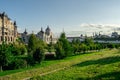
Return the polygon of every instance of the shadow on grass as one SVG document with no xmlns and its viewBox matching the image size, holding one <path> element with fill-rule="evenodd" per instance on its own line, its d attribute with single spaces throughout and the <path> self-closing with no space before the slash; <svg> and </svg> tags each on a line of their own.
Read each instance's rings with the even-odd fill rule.
<svg viewBox="0 0 120 80">
<path fill-rule="evenodd" d="M 76 80 L 120 80 L 120 72 L 110 72 L 112 73 L 108 73 L 100 75 L 90 78 L 79 78 Z"/>
<path fill-rule="evenodd" d="M 96 64 L 104 65 L 113 63 L 118 62 L 120 62 L 120 57 L 118 56 L 115 56 L 111 57 L 103 58 L 96 60 L 91 60 L 79 63 L 75 65 L 72 66 L 75 66 L 82 67 Z"/>
</svg>

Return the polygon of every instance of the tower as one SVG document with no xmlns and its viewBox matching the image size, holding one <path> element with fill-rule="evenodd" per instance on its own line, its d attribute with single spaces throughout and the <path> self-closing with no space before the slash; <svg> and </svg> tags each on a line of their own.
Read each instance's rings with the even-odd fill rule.
<svg viewBox="0 0 120 80">
<path fill-rule="evenodd" d="M 51 31 L 49 27 L 50 26 L 47 26 L 46 30 L 45 34 L 46 32 L 46 35 L 50 35 Z"/>
<path fill-rule="evenodd" d="M 14 23 L 14 37 L 17 37 L 17 25 L 15 20 Z"/>
<path fill-rule="evenodd" d="M 26 34 L 28 34 L 26 29 L 25 28 L 24 34 L 28 35 Z"/>
</svg>

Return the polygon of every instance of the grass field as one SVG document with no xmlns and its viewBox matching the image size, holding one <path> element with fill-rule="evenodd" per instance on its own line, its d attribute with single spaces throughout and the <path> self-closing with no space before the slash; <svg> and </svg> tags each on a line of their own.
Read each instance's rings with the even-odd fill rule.
<svg viewBox="0 0 120 80">
<path fill-rule="evenodd" d="M 2 74 L 6 72 L 0 73 L 1 75 L 0 79 L 3 80 L 20 80 L 28 78 L 28 79 L 31 78 L 31 80 L 88 80 L 102 80 L 119 79 L 120 77 L 120 54 L 119 50 L 115 49 L 110 50 L 108 49 L 105 50 L 101 50 L 100 52 L 95 52 L 93 53 L 80 55 L 69 57 L 65 59 L 61 60 L 57 60 L 45 61 L 40 65 L 35 66 L 35 67 L 30 69 L 26 69 L 15 71 L 15 73 L 11 71 L 10 73 L 9 72 L 9 71 L 5 73 L 8 73 L 9 75 L 4 74 L 4 77 Z M 46 73 L 47 74 L 45 74 L 42 73 Z M 57 70 L 60 69 L 62 70 Z M 44 74 L 43 75 L 42 75 L 40 74 Z M 54 71 L 55 70 L 57 71 Z M 52 72 L 53 71 L 55 72 Z"/>
<path fill-rule="evenodd" d="M 69 68 L 59 71 L 46 75 L 42 76 L 37 76 L 30 79 L 33 80 L 119 80 L 120 78 L 120 54 L 117 50 L 113 49 L 115 50 L 108 50 L 96 53 L 84 55 L 85 56 L 81 55 L 79 60 L 80 60 L 77 64 L 73 65 Z"/>
</svg>

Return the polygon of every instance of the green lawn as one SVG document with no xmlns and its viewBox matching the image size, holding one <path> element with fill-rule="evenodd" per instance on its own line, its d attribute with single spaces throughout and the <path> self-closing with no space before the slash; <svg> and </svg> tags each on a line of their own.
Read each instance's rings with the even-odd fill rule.
<svg viewBox="0 0 120 80">
<path fill-rule="evenodd" d="M 30 79 L 33 80 L 119 80 L 120 78 L 120 54 L 117 49 L 116 51 L 115 49 L 113 50 L 108 50 L 96 53 L 84 55 L 81 55 L 78 60 L 79 60 L 79 62 L 77 61 L 75 59 L 75 62 L 78 62 L 77 64 L 73 65 L 69 68 L 59 71 L 49 74 L 42 76 L 36 76 Z"/>
<path fill-rule="evenodd" d="M 115 49 L 110 50 L 108 49 L 104 50 L 99 51 L 101 52 L 95 52 L 93 53 L 80 55 L 69 57 L 65 59 L 61 60 L 57 60 L 45 61 L 40 65 L 36 65 L 35 67 L 26 69 L 18 70 L 7 71 L 0 73 L 1 76 L 0 79 L 9 80 L 19 80 L 24 79 L 30 77 L 34 77 L 30 79 L 39 80 L 81 80 L 88 79 L 98 80 L 105 79 L 103 80 L 109 79 L 107 80 L 114 79 L 119 79 L 120 77 L 120 59 L 120 55 L 119 50 Z M 41 76 L 40 76 L 41 74 L 53 71 L 57 69 L 63 68 L 64 67 L 68 67 L 59 71 L 53 72 L 49 74 Z M 10 75 L 5 75 L 8 73 Z M 4 77 L 3 75 L 4 73 Z"/>
</svg>

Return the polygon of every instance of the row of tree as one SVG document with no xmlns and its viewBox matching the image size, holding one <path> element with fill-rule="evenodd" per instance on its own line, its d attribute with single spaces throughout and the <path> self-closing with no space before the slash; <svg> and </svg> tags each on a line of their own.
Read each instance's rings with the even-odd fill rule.
<svg viewBox="0 0 120 80">
<path fill-rule="evenodd" d="M 45 52 L 55 52 L 55 54 L 51 54 L 54 56 L 48 55 L 48 56 L 53 58 L 60 59 L 66 58 L 66 57 L 74 55 L 88 52 L 93 51 L 98 51 L 105 48 L 118 48 L 120 45 L 118 44 L 106 44 L 94 43 L 92 38 L 87 38 L 87 36 L 83 42 L 79 42 L 81 41 L 77 39 L 73 39 L 73 41 L 71 42 L 68 41 L 66 37 L 65 33 L 61 33 L 60 37 L 57 42 L 56 44 L 52 44 L 54 43 L 47 44 L 41 40 L 37 38 L 34 34 L 30 34 L 32 35 L 30 36 L 28 45 L 26 45 L 19 39 L 17 43 L 11 44 L 6 44 L 4 41 L 0 46 L 0 68 L 1 72 L 3 70 L 9 70 L 23 68 L 35 65 L 36 64 L 40 64 L 45 58 Z"/>
<path fill-rule="evenodd" d="M 91 38 L 85 37 L 85 40 L 81 42 L 80 41 L 79 39 L 73 39 L 72 42 L 69 42 L 66 37 L 65 34 L 66 33 L 62 33 L 59 39 L 58 40 L 58 41 L 55 47 L 56 53 L 56 57 L 57 59 L 61 59 L 66 57 L 69 56 L 74 55 L 78 54 L 76 55 L 83 53 L 96 51 L 100 51 L 101 49 L 110 48 L 110 49 L 115 48 L 119 48 L 120 46 L 120 44 L 106 43 L 96 43 L 98 42 L 94 43 L 94 40 Z"/>
</svg>

